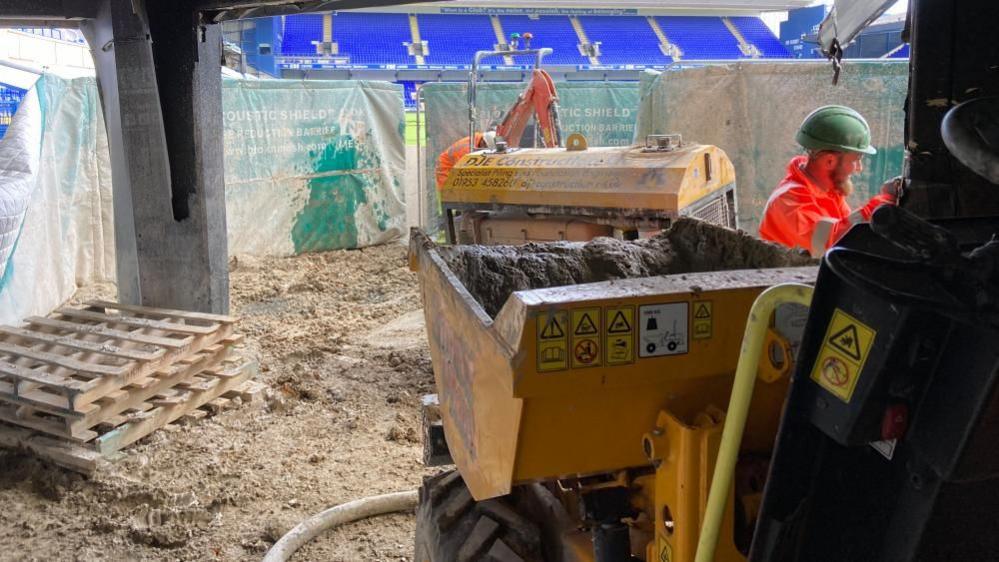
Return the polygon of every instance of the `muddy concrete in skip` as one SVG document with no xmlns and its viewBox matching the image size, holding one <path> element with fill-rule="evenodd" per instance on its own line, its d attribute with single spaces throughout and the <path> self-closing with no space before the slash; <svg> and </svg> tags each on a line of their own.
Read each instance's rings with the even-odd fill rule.
<svg viewBox="0 0 999 562">
<path fill-rule="evenodd" d="M 757 269 L 811 265 L 816 262 L 806 254 L 756 239 L 748 234 L 692 219 L 681 218 L 670 229 L 648 239 L 633 241 L 623 241 L 612 238 L 598 238 L 586 243 L 574 242 L 535 243 L 518 246 L 458 246 L 442 248 L 442 254 L 449 266 L 489 315 L 495 317 L 512 292 L 516 291 L 631 278 L 710 271 Z"/>
</svg>

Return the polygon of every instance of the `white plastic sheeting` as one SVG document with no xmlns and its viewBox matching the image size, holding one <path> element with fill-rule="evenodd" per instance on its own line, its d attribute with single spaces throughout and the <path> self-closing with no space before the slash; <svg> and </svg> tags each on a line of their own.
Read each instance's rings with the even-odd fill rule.
<svg viewBox="0 0 999 562">
<path fill-rule="evenodd" d="M 72 295 L 79 285 L 114 279 L 114 253 L 111 212 L 111 180 L 106 133 L 100 109 L 95 80 L 91 78 L 64 79 L 45 74 L 28 93 L 0 145 L 0 205 L 6 220 L 20 212 L 23 216 L 5 259 L 0 262 L 4 272 L 0 280 L 0 323 L 16 323 L 26 316 L 46 313 Z"/>
<path fill-rule="evenodd" d="M 8 130 L 3 140 L 0 140 L 0 280 L 5 277 L 6 267 L 20 234 L 29 199 L 34 191 L 38 169 L 40 152 L 40 112 L 37 93 L 32 89 L 23 100 L 19 108 L 19 117 Z"/>
<path fill-rule="evenodd" d="M 223 84 L 223 110 L 227 220 L 230 254 L 281 255 L 369 246 L 399 238 L 405 230 L 404 176 L 405 162 L 403 139 L 404 118 L 401 85 L 363 81 L 225 80 Z"/>
<path fill-rule="evenodd" d="M 349 81 L 336 82 L 257 80 L 225 80 L 223 99 L 226 148 L 226 190 L 230 254 L 284 255 L 341 248 L 354 248 L 387 242 L 402 235 L 405 225 L 402 87 L 385 83 Z M 45 314 L 73 295 L 78 286 L 115 279 L 111 169 L 107 138 L 96 81 L 93 77 L 67 79 L 45 74 L 28 93 L 0 148 L 0 324 L 13 324 L 30 315 Z"/>
</svg>

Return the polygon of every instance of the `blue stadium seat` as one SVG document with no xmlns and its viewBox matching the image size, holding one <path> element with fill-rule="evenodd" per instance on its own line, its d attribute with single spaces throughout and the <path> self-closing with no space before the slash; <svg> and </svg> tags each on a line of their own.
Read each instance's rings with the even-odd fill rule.
<svg viewBox="0 0 999 562">
<path fill-rule="evenodd" d="M 659 48 L 659 39 L 645 17 L 639 16 L 582 16 L 578 18 L 590 42 L 601 42 L 601 50 L 600 63 L 614 65 L 625 64 L 648 65 L 663 65 L 672 62 L 672 58 L 664 55 Z"/>
<path fill-rule="evenodd" d="M 416 108 L 416 101 L 415 96 L 418 85 L 423 82 L 409 81 L 400 81 L 397 82 L 403 86 L 403 96 L 405 107 L 410 108 Z"/>
<path fill-rule="evenodd" d="M 532 48 L 549 47 L 555 51 L 543 61 L 548 64 L 565 65 L 584 65 L 589 64 L 589 59 L 580 55 L 577 47 L 579 40 L 570 20 L 567 16 L 541 16 L 536 19 L 532 19 L 527 16 L 520 16 L 506 15 L 499 18 L 504 31 L 508 36 L 515 32 L 522 34 L 529 32 L 533 35 Z M 534 64 L 530 57 L 518 57 L 517 64 Z"/>
<path fill-rule="evenodd" d="M 910 45 L 906 43 L 903 47 L 888 57 L 893 59 L 902 58 L 910 58 Z"/>
<path fill-rule="evenodd" d="M 422 40 L 427 42 L 429 53 L 425 60 L 427 64 L 461 65 L 470 66 L 477 50 L 492 50 L 497 41 L 489 16 L 466 15 L 420 14 L 417 17 Z M 501 65 L 504 61 L 500 58 L 485 61 L 485 64 Z"/>
<path fill-rule="evenodd" d="M 415 58 L 409 55 L 404 44 L 412 42 L 412 37 L 408 14 L 356 12 L 340 12 L 333 17 L 333 36 L 339 47 L 339 54 L 349 56 L 351 64 L 373 65 L 384 64 L 415 64 Z"/>
<path fill-rule="evenodd" d="M 790 55 L 786 49 L 761 19 L 757 17 L 730 17 L 729 19 L 741 33 L 747 42 L 757 47 L 764 58 L 788 58 Z"/>
<path fill-rule="evenodd" d="M 683 60 L 737 59 L 743 56 L 738 42 L 719 17 L 697 16 L 658 16 L 656 19 L 669 41 L 679 46 L 683 54 Z"/>
<path fill-rule="evenodd" d="M 284 35 L 281 50 L 282 54 L 289 55 L 316 56 L 316 48 L 313 42 L 322 40 L 322 14 L 303 14 L 284 17 Z"/>
<path fill-rule="evenodd" d="M 4 136 L 26 92 L 25 90 L 8 85 L 0 83 L 0 140 Z"/>
</svg>

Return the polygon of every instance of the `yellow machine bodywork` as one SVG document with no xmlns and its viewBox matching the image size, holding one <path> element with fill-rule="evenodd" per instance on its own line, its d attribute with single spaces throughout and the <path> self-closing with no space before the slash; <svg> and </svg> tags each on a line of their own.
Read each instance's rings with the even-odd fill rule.
<svg viewBox="0 0 999 562">
<path fill-rule="evenodd" d="M 466 485 L 476 501 L 507 494 L 516 484 L 641 469 L 629 484 L 645 491 L 638 502 L 655 526 L 647 530 L 646 560 L 693 561 L 697 538 L 748 311 L 761 290 L 781 282 L 813 282 L 815 268 L 799 268 L 675 275 L 515 292 L 493 320 L 452 273 L 432 242 L 416 233 L 411 242 L 411 267 L 420 274 L 431 352 L 448 447 Z M 770 453 L 788 380 L 770 370 L 760 376 L 743 444 L 744 451 Z M 718 560 L 742 560 L 733 538 L 734 494 L 718 548 Z M 658 331 L 643 330 L 655 316 Z M 669 355 L 651 356 L 666 349 L 675 344 Z"/>
<path fill-rule="evenodd" d="M 620 147 L 511 149 L 505 152 L 481 151 L 468 154 L 455 165 L 439 194 L 451 235 L 461 231 L 463 242 L 483 244 L 551 240 L 588 240 L 596 236 L 625 232 L 661 230 L 679 216 L 691 216 L 726 226 L 735 227 L 734 167 L 724 151 L 714 146 L 695 144 L 666 145 L 661 149 L 651 142 L 644 146 Z"/>
</svg>

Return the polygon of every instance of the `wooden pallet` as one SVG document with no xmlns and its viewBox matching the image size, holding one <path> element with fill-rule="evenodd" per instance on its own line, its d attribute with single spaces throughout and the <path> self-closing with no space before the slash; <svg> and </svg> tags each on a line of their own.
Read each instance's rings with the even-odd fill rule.
<svg viewBox="0 0 999 562">
<path fill-rule="evenodd" d="M 37 431 L 0 422 L 0 447 L 25 450 L 44 460 L 84 474 L 93 474 L 103 465 L 119 457 L 122 448 L 172 423 L 187 423 L 234 407 L 238 404 L 257 403 L 261 401 L 263 386 L 251 380 L 256 371 L 256 363 L 243 361 L 228 363 L 196 375 L 187 382 L 149 397 L 146 401 L 99 426 L 100 434 L 89 443 L 80 443 L 54 437 Z"/>
<path fill-rule="evenodd" d="M 59 308 L 49 318 L 30 317 L 24 327 L 0 327 L 0 420 L 69 440 L 84 442 L 95 439 L 100 434 L 93 428 L 112 421 L 123 412 L 140 407 L 148 409 L 147 399 L 198 377 L 200 373 L 225 360 L 241 338 L 233 334 L 235 317 L 118 304 L 104 301 L 90 301 L 82 308 Z"/>
</svg>

